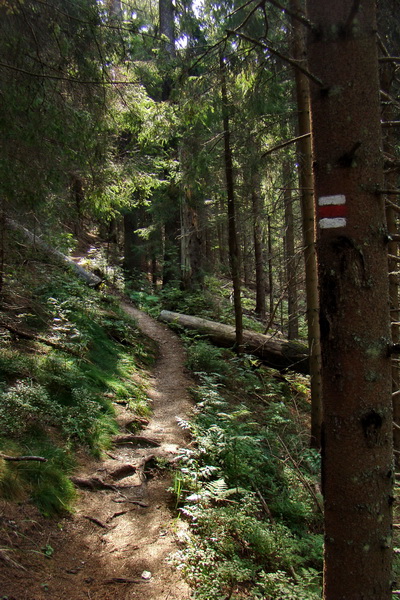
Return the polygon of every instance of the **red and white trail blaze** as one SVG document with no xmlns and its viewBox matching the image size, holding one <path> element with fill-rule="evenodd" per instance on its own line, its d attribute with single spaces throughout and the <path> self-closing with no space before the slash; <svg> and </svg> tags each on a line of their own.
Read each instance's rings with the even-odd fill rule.
<svg viewBox="0 0 400 600">
<path fill-rule="evenodd" d="M 318 199 L 318 211 L 319 227 L 322 229 L 346 227 L 346 220 L 347 210 L 346 199 L 344 195 L 334 195 L 330 196 L 323 196 Z"/>
</svg>

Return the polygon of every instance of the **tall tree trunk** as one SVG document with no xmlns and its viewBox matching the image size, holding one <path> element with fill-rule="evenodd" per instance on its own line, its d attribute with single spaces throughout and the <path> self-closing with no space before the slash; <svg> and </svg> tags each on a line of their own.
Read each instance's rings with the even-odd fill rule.
<svg viewBox="0 0 400 600">
<path fill-rule="evenodd" d="M 272 240 L 271 221 L 271 217 L 272 216 L 268 215 L 267 220 L 267 225 L 268 247 L 268 266 L 269 300 L 269 307 L 270 319 L 274 313 L 274 283 L 273 272 L 272 249 Z"/>
<path fill-rule="evenodd" d="M 400 339 L 400 330 L 399 326 L 400 318 L 399 293 L 398 270 L 399 270 L 398 255 L 398 242 L 391 241 L 388 245 L 389 294 L 392 325 L 392 339 L 393 343 L 399 343 Z M 394 428 L 393 432 L 394 440 L 394 449 L 400 450 L 400 398 L 398 392 L 400 388 L 400 369 L 397 357 L 392 362 L 392 386 L 393 398 L 393 412 Z M 381 66 L 381 89 L 390 95 L 392 83 L 395 75 L 395 64 L 388 63 Z M 397 211 L 391 206 L 392 198 L 389 198 L 386 207 L 386 219 L 389 236 L 398 234 L 397 219 Z M 395 156 L 396 137 L 392 128 L 386 128 L 383 144 L 384 150 L 387 156 Z M 398 182 L 398 173 L 397 168 L 387 171 L 385 178 L 385 189 L 396 189 Z M 395 115 L 393 109 L 393 105 L 390 103 L 385 106 L 382 116 L 384 121 L 390 121 L 395 120 Z M 398 455 L 397 458 L 397 463 L 400 462 Z"/>
<path fill-rule="evenodd" d="M 319 321 L 319 308 L 318 275 L 315 241 L 315 223 L 311 141 L 311 137 L 302 137 L 297 146 L 299 170 L 299 175 L 302 221 L 306 286 L 306 304 L 307 332 L 310 360 L 311 423 L 311 446 L 319 449 L 321 442 L 322 400 L 321 355 Z M 298 136 L 306 136 L 311 132 L 310 111 L 310 94 L 308 78 L 299 70 L 295 68 L 295 77 L 298 118 Z M 303 26 L 294 18 L 292 24 L 293 35 L 292 44 L 294 58 L 305 63 L 306 51 Z M 302 4 L 300 0 L 291 0 L 291 9 L 295 12 L 302 14 Z"/>
<path fill-rule="evenodd" d="M 255 311 L 259 318 L 264 320 L 266 315 L 266 304 L 264 258 L 263 253 L 262 230 L 262 202 L 260 184 L 260 175 L 257 166 L 252 165 L 251 190 L 252 208 L 253 230 L 254 253 L 255 263 L 256 291 L 256 302 Z"/>
<path fill-rule="evenodd" d="M 181 217 L 179 209 L 172 203 L 172 211 L 164 226 L 164 234 L 165 238 L 164 243 L 164 250 L 163 273 L 162 277 L 163 287 L 169 284 L 179 285 L 181 280 L 181 246 L 180 242 L 181 230 Z M 177 193 L 174 186 L 171 186 L 171 194 Z"/>
<path fill-rule="evenodd" d="M 288 301 L 288 340 L 297 339 L 299 334 L 298 309 L 297 284 L 297 275 L 295 251 L 294 219 L 293 210 L 293 202 L 291 186 L 292 184 L 291 164 L 286 160 L 283 165 L 284 204 L 285 214 L 285 237 L 284 235 L 285 251 L 286 279 Z"/>
<path fill-rule="evenodd" d="M 146 269 L 146 250 L 144 240 L 137 232 L 137 230 L 144 226 L 143 219 L 145 218 L 144 209 L 140 207 L 137 207 L 124 214 L 123 218 L 124 228 L 124 258 L 123 265 L 125 270 L 131 275 L 137 275 Z"/>
<path fill-rule="evenodd" d="M 185 189 L 185 199 L 182 205 L 181 212 L 181 257 L 182 285 L 183 289 L 190 290 L 198 288 L 203 284 L 204 275 L 203 266 L 204 259 L 203 254 L 203 242 L 200 224 L 201 214 L 201 210 L 189 189 Z"/>
<path fill-rule="evenodd" d="M 5 259 L 6 237 L 6 223 L 5 210 L 4 206 L 5 202 L 2 197 L 1 201 L 0 216 L 0 294 L 2 294 L 3 290 L 5 274 Z"/>
<path fill-rule="evenodd" d="M 221 194 L 219 201 L 217 220 L 218 247 L 218 249 L 220 266 L 224 272 L 226 268 L 229 260 L 226 251 L 226 242 L 227 238 L 226 229 L 226 209 L 224 199 Z"/>
<path fill-rule="evenodd" d="M 240 266 L 240 261 L 236 222 L 236 213 L 233 168 L 232 153 L 230 137 L 230 129 L 229 108 L 226 78 L 226 67 L 221 53 L 220 58 L 221 88 L 222 109 L 224 138 L 224 155 L 228 213 L 228 237 L 229 255 L 233 288 L 233 297 L 235 314 L 236 346 L 238 352 L 241 352 L 243 341 L 243 325 L 241 295 Z"/>
<path fill-rule="evenodd" d="M 181 279 L 181 216 L 180 212 L 181 208 L 181 195 L 178 186 L 171 182 L 170 183 L 167 195 L 168 209 L 169 214 L 164 227 L 165 242 L 163 270 L 163 286 L 173 282 L 178 283 Z M 174 15 L 174 8 L 172 0 L 159 0 L 159 25 L 161 40 L 161 45 L 164 51 L 163 61 L 161 65 L 164 69 L 162 81 L 161 100 L 165 102 L 170 101 L 171 91 L 172 91 L 171 64 L 175 56 L 175 38 Z M 178 158 L 179 152 L 176 142 L 171 142 L 169 149 L 170 157 Z M 170 173 L 166 173 L 167 178 Z"/>
<path fill-rule="evenodd" d="M 174 15 L 174 8 L 172 0 L 159 0 L 159 21 L 160 35 L 166 38 L 161 42 L 167 59 L 166 63 L 170 63 L 175 58 L 175 38 Z M 162 88 L 161 101 L 169 101 L 172 89 L 172 81 L 168 71 L 168 65 L 162 83 Z"/>
<path fill-rule="evenodd" d="M 389 600 L 391 596 L 392 533 L 391 529 L 392 481 L 392 417 L 389 304 L 384 204 L 382 196 L 376 191 L 383 187 L 383 165 L 382 161 L 375 4 L 373 0 L 349 2 L 345 0 L 307 0 L 308 15 L 315 28 L 309 35 L 309 69 L 324 85 L 313 85 L 311 97 L 315 180 L 318 214 L 318 247 L 321 308 L 320 322 L 323 369 L 324 428 L 322 451 L 322 473 L 324 500 L 325 540 L 324 600 Z"/>
</svg>

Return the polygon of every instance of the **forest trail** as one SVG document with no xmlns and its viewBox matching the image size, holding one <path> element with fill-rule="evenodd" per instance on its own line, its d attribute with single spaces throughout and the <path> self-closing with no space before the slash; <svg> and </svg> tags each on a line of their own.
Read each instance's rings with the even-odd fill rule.
<svg viewBox="0 0 400 600">
<path fill-rule="evenodd" d="M 165 326 L 124 302 L 123 309 L 136 319 L 140 329 L 157 343 L 159 350 L 158 360 L 149 380 L 148 395 L 152 401 L 153 413 L 148 425 L 137 434 L 138 440 L 116 445 L 103 460 L 82 460 L 81 468 L 75 475 L 102 489 L 81 489 L 74 513 L 65 518 L 46 520 L 30 504 L 15 505 L 0 501 L 0 597 L 9 600 L 144 600 L 188 600 L 191 591 L 165 559 L 179 547 L 179 537 L 185 536 L 185 526 L 174 517 L 172 494 L 167 490 L 171 482 L 171 472 L 160 467 L 174 459 L 179 448 L 189 444 L 188 434 L 178 426 L 176 417 L 187 418 L 191 410 L 188 388 L 193 383 L 184 371 L 184 352 L 178 337 Z M 117 406 L 121 433 L 129 433 L 126 427 L 133 416 L 124 406 Z"/>
</svg>

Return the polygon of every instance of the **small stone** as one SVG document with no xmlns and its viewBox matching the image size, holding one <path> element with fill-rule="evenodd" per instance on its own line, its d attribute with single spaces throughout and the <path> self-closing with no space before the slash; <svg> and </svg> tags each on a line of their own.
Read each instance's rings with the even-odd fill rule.
<svg viewBox="0 0 400 600">
<path fill-rule="evenodd" d="M 141 575 L 141 578 L 145 580 L 150 580 L 152 576 L 151 572 L 147 571 L 143 571 Z"/>
</svg>

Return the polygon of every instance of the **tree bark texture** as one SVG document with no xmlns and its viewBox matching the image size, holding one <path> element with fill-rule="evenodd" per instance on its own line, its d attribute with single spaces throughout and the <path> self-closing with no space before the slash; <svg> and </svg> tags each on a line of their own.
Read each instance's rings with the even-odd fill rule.
<svg viewBox="0 0 400 600">
<path fill-rule="evenodd" d="M 314 185 L 312 167 L 312 160 L 311 137 L 306 135 L 311 131 L 310 106 L 310 92 L 309 81 L 305 74 L 296 68 L 294 72 L 295 78 L 297 107 L 298 113 L 298 133 L 301 138 L 298 143 L 297 150 L 299 169 L 299 176 L 302 223 L 306 285 L 306 307 L 307 331 L 310 360 L 311 425 L 311 447 L 320 448 L 321 438 L 322 408 L 321 351 L 320 343 L 318 275 L 316 252 L 315 214 L 314 209 Z M 306 67 L 306 44 L 304 30 L 298 19 L 292 18 L 292 46 L 294 58 L 302 62 Z M 299 0 L 291 0 L 290 5 L 293 12 L 303 15 L 302 4 Z"/>
<path fill-rule="evenodd" d="M 293 210 L 293 200 L 291 190 L 291 166 L 289 162 L 285 161 L 283 167 L 284 202 L 285 214 L 285 234 L 284 238 L 285 252 L 286 278 L 288 309 L 288 323 L 287 328 L 289 340 L 297 339 L 299 334 L 298 309 L 297 284 L 297 269 L 295 253 L 294 219 Z"/>
<path fill-rule="evenodd" d="M 255 312 L 261 319 L 265 320 L 266 310 L 266 287 L 264 263 L 264 257 L 262 235 L 262 204 L 259 169 L 256 165 L 252 165 L 251 188 L 252 209 L 253 229 L 254 252 L 256 285 L 256 301 Z"/>
<path fill-rule="evenodd" d="M 165 53 L 166 63 L 170 63 L 175 58 L 175 38 L 174 15 L 174 8 L 172 0 L 159 0 L 159 21 L 160 35 L 163 36 L 162 41 L 162 45 Z M 167 68 L 163 77 L 161 95 L 161 101 L 169 101 L 172 89 L 172 80 Z"/>
<path fill-rule="evenodd" d="M 392 326 L 392 342 L 396 345 L 400 340 L 400 328 L 399 279 L 397 274 L 399 269 L 398 256 L 398 242 L 392 241 L 388 244 L 389 295 Z M 396 72 L 395 64 L 389 63 L 381 66 L 380 75 L 381 89 L 389 95 Z M 394 446 L 396 450 L 400 450 L 400 429 L 396 426 L 400 424 L 400 397 L 397 393 L 393 398 L 393 418 L 395 426 L 393 430 Z M 383 143 L 383 147 L 387 156 L 395 157 L 397 138 L 393 128 L 385 128 Z M 386 203 L 386 219 L 389 236 L 396 235 L 398 231 L 397 220 L 397 213 L 391 205 Z M 400 388 L 400 367 L 396 357 L 392 362 L 392 393 L 397 392 Z M 396 189 L 398 185 L 398 173 L 397 169 L 389 169 L 385 175 L 385 189 Z M 382 121 L 392 121 L 396 118 L 393 104 L 389 103 L 384 106 L 382 113 Z"/>
<path fill-rule="evenodd" d="M 224 136 L 224 155 L 227 197 L 228 223 L 228 236 L 229 256 L 233 288 L 233 296 L 235 316 L 236 340 L 236 348 L 239 353 L 241 350 L 243 339 L 243 325 L 241 295 L 240 261 L 237 231 L 233 167 L 232 152 L 230 138 L 230 130 L 229 107 L 226 77 L 226 68 L 222 54 L 220 60 L 222 109 Z"/>
<path fill-rule="evenodd" d="M 344 0 L 307 0 L 308 15 L 315 27 L 309 35 L 309 69 L 323 82 L 323 86 L 313 85 L 311 96 L 314 167 L 318 228 L 318 251 L 320 287 L 320 319 L 323 378 L 323 414 L 322 479 L 325 517 L 324 600 L 389 600 L 391 596 L 391 507 L 393 500 L 391 369 L 389 354 L 390 336 L 386 235 L 383 197 L 375 191 L 383 186 L 383 167 L 381 141 L 378 66 L 376 43 L 375 1 L 367 0 L 361 3 Z"/>
<path fill-rule="evenodd" d="M 308 374 L 309 370 L 308 355 L 306 346 L 300 343 L 262 334 L 248 330 L 243 330 L 243 349 L 259 358 L 267 365 L 280 370 L 289 369 L 304 374 Z M 197 332 L 205 336 L 218 346 L 234 348 L 236 338 L 234 327 L 197 317 L 164 310 L 160 315 L 160 320 L 167 323 L 172 323 Z"/>
</svg>

